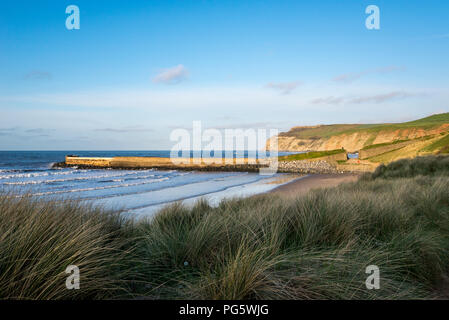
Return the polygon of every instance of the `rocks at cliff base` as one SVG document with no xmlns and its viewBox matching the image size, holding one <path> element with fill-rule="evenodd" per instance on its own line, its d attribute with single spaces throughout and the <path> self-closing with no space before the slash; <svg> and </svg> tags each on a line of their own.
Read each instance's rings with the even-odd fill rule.
<svg viewBox="0 0 449 320">
<path fill-rule="evenodd" d="M 292 161 L 280 161 L 278 164 L 278 172 L 306 173 L 340 173 L 336 166 L 326 161 L 322 160 L 313 161 L 305 160 L 294 160 Z"/>
</svg>

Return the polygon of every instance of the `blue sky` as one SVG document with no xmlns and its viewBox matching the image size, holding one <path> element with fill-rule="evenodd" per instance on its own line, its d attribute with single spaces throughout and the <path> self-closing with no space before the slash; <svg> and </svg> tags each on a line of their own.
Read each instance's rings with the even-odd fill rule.
<svg viewBox="0 0 449 320">
<path fill-rule="evenodd" d="M 319 1 L 169 1 L 17 1 L 0 2 L 0 150 L 71 150 L 170 149 L 173 144 L 169 139 L 170 132 L 177 128 L 191 128 L 193 120 L 199 120 L 207 128 L 274 128 L 286 130 L 293 126 L 336 123 L 365 123 L 405 121 L 436 113 L 449 111 L 449 1 L 373 1 L 337 0 Z M 372 3 L 380 8 L 380 30 L 368 30 L 365 26 L 365 8 Z M 66 6 L 74 4 L 80 8 L 80 30 L 66 30 Z"/>
</svg>

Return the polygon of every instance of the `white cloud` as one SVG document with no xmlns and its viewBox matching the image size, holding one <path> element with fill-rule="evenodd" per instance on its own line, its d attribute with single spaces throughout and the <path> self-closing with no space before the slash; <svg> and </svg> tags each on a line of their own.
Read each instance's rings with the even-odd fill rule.
<svg viewBox="0 0 449 320">
<path fill-rule="evenodd" d="M 333 81 L 343 83 L 349 83 L 353 82 L 358 79 L 367 74 L 367 72 L 361 72 L 357 73 L 348 73 L 339 75 L 334 78 L 333 77 Z"/>
<path fill-rule="evenodd" d="M 285 95 L 289 94 L 298 87 L 301 83 L 302 82 L 291 82 L 275 83 L 271 82 L 266 85 L 267 88 L 271 88 L 279 91 L 283 94 Z"/>
<path fill-rule="evenodd" d="M 140 126 L 126 126 L 128 127 L 118 128 L 98 128 L 93 131 L 97 131 L 104 132 L 118 133 L 122 133 L 141 132 L 154 132 L 154 129 L 142 127 Z"/>
<path fill-rule="evenodd" d="M 342 97 L 327 96 L 329 97 L 319 98 L 314 99 L 310 102 L 313 104 L 339 104 L 343 102 L 344 102 L 345 99 Z"/>
<path fill-rule="evenodd" d="M 418 95 L 418 93 L 414 93 L 399 91 L 395 91 L 393 92 L 389 92 L 389 93 L 366 96 L 355 98 L 350 100 L 349 103 L 367 103 L 371 102 L 376 103 L 376 104 L 385 102 L 394 99 L 400 99 L 414 96 Z"/>
<path fill-rule="evenodd" d="M 382 93 L 372 95 L 362 95 L 349 97 L 341 97 L 330 96 L 323 98 L 319 98 L 311 100 L 311 104 L 325 104 L 336 105 L 345 103 L 346 104 L 354 104 L 373 103 L 377 104 L 387 102 L 394 99 L 402 99 L 415 96 L 424 95 L 424 93 L 417 92 L 393 91 L 392 92 Z"/>
<path fill-rule="evenodd" d="M 178 83 L 184 80 L 188 77 L 189 73 L 187 69 L 181 64 L 178 65 L 167 69 L 163 70 L 153 78 L 152 82 L 156 83 L 173 84 Z"/>
<path fill-rule="evenodd" d="M 392 66 L 380 67 L 375 69 L 367 70 L 355 73 L 347 73 L 339 75 L 333 78 L 332 80 L 339 83 L 351 83 L 367 75 L 372 74 L 384 74 L 393 72 L 398 71 L 404 71 L 406 67 L 400 66 L 396 66 Z"/>
</svg>

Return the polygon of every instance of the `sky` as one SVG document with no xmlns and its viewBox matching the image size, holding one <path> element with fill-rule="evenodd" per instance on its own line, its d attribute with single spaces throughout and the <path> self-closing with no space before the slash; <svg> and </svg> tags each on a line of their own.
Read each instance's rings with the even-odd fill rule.
<svg viewBox="0 0 449 320">
<path fill-rule="evenodd" d="M 445 0 L 411 1 L 347 0 L 297 1 L 269 0 L 206 1 L 200 0 L 122 1 L 82 0 L 26 1 L 0 1 L 0 150 L 155 150 L 170 149 L 175 143 L 169 139 L 171 131 L 180 128 L 192 128 L 193 121 L 201 121 L 202 128 L 264 128 L 285 131 L 294 126 L 323 124 L 401 122 L 449 111 L 449 2 Z M 80 9 L 80 29 L 66 29 L 66 8 L 74 4 Z M 369 4 L 379 7 L 380 29 L 367 29 L 365 21 L 369 15 L 364 11 Z"/>
</svg>

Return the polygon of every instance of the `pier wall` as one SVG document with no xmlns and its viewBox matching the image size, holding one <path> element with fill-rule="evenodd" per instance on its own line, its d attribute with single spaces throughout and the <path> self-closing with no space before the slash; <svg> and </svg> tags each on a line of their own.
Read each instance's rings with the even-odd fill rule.
<svg viewBox="0 0 449 320">
<path fill-rule="evenodd" d="M 92 157 L 88 157 L 66 156 L 65 162 L 57 165 L 60 166 L 75 166 L 91 168 L 109 168 L 128 169 L 151 168 L 171 169 L 214 170 L 221 170 L 252 171 L 256 170 L 269 164 L 267 160 L 246 159 L 198 158 L 177 158 L 172 161 L 172 158 L 149 157 L 114 157 L 110 158 Z"/>
<path fill-rule="evenodd" d="M 65 161 L 66 165 L 72 165 L 91 166 L 106 167 L 111 166 L 112 158 L 89 157 L 78 157 L 66 156 Z"/>
</svg>

